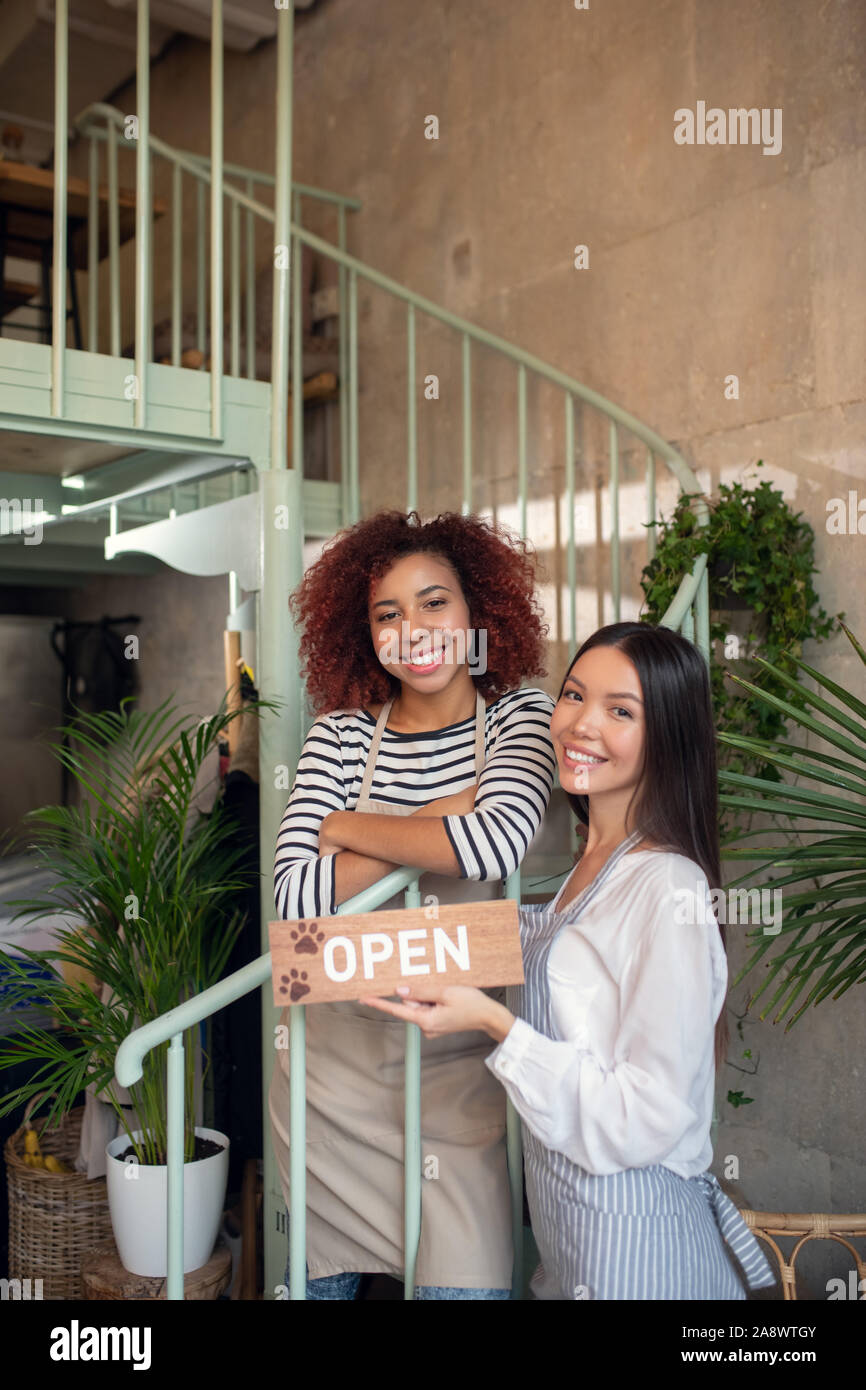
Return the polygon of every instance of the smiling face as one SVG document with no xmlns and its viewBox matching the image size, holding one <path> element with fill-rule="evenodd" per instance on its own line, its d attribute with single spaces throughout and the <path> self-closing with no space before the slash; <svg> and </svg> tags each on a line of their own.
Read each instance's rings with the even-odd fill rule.
<svg viewBox="0 0 866 1390">
<path fill-rule="evenodd" d="M 617 647 L 597 646 L 584 653 L 572 666 L 551 718 L 551 736 L 557 755 L 561 785 L 565 793 L 594 796 L 622 794 L 626 805 L 640 779 L 644 746 L 645 726 L 642 688 L 634 665 Z"/>
<path fill-rule="evenodd" d="M 441 692 L 456 678 L 465 679 L 468 674 L 460 659 L 467 649 L 470 614 L 458 578 L 450 564 L 434 554 L 420 552 L 400 558 L 381 578 L 372 582 L 369 603 L 369 622 L 374 649 L 383 666 L 400 681 L 421 692 Z"/>
</svg>

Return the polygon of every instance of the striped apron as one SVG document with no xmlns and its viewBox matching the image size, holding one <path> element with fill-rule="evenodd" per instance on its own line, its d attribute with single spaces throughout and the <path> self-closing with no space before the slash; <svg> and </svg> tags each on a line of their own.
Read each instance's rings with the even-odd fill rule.
<svg viewBox="0 0 866 1390">
<path fill-rule="evenodd" d="M 743 1282 L 727 1252 L 734 1254 L 751 1289 L 776 1283 L 771 1267 L 735 1205 L 723 1192 L 716 1177 L 708 1171 L 687 1179 L 660 1165 L 628 1169 L 609 1175 L 595 1175 L 541 1143 L 525 1123 L 522 1127 L 527 1191 L 533 1232 L 542 1260 L 529 1286 L 537 1299 L 670 1300 L 745 1300 Z M 562 912 L 553 912 L 550 904 L 520 909 L 525 984 L 508 990 L 509 1008 L 543 1035 L 553 1038 L 546 968 L 551 948 L 561 927 L 573 923 L 601 890 L 616 862 L 641 839 L 637 832 L 619 845 L 593 881 Z"/>
</svg>

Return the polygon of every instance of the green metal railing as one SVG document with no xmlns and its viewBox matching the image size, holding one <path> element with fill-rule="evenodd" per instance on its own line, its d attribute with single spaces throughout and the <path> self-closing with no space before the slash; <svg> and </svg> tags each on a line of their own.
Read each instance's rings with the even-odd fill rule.
<svg viewBox="0 0 866 1390">
<path fill-rule="evenodd" d="M 171 366 L 181 366 L 181 335 L 184 299 L 183 270 L 183 175 L 195 181 L 197 199 L 195 266 L 197 347 L 204 355 L 208 322 L 224 324 L 222 274 L 213 272 L 224 265 L 224 199 L 230 202 L 229 249 L 229 375 L 241 377 L 242 283 L 246 345 L 245 376 L 255 379 L 256 270 L 255 265 L 255 218 L 274 224 L 276 211 L 255 197 L 257 187 L 275 187 L 276 176 L 238 164 L 221 164 L 210 157 L 178 149 L 149 132 L 148 101 L 138 102 L 138 137 L 127 134 L 128 118 L 119 109 L 102 102 L 92 103 L 73 121 L 73 129 L 88 140 L 89 199 L 88 222 L 88 350 L 99 351 L 99 245 L 98 241 L 100 146 L 106 146 L 108 206 L 109 332 L 111 355 L 121 355 L 121 326 L 118 149 L 136 149 L 136 362 L 140 401 L 145 401 L 142 367 L 150 360 L 152 287 L 150 157 L 156 156 L 171 166 Z M 344 245 L 346 212 L 360 210 L 361 200 L 306 184 L 291 183 L 299 219 L 302 197 L 338 208 L 341 241 Z M 220 437 L 220 396 L 222 371 L 222 331 L 211 333 L 211 374 L 217 382 L 211 434 Z M 221 149 L 222 103 L 220 64 L 214 60 L 212 67 L 212 148 Z M 220 172 L 243 179 L 244 188 L 224 181 Z M 211 270 L 209 315 L 206 299 L 208 261 Z M 207 217 L 205 191 L 210 187 L 210 218 Z"/>
<path fill-rule="evenodd" d="M 359 203 L 291 182 L 292 10 L 278 10 L 276 175 L 268 176 L 222 162 L 223 100 L 222 2 L 212 0 L 211 159 L 174 148 L 151 133 L 149 103 L 149 0 L 138 0 L 135 370 L 138 383 L 134 425 L 145 431 L 149 415 L 148 366 L 152 348 L 151 159 L 155 154 L 172 164 L 172 365 L 181 359 L 183 174 L 195 180 L 198 223 L 195 275 L 198 348 L 205 348 L 206 252 L 210 250 L 211 436 L 219 439 L 223 426 L 223 314 L 224 202 L 230 199 L 229 276 L 230 372 L 240 371 L 241 213 L 245 211 L 247 374 L 254 374 L 254 223 L 257 218 L 272 223 L 275 254 L 271 367 L 271 457 L 261 481 L 270 487 L 269 472 L 286 469 L 290 321 L 293 327 L 292 472 L 301 475 L 303 459 L 301 248 L 307 246 L 338 267 L 341 490 L 344 523 L 360 517 L 358 357 L 358 281 L 364 280 L 405 304 L 407 357 L 406 505 L 415 508 L 418 498 L 417 338 L 422 315 L 447 326 L 459 335 L 462 373 L 462 511 L 473 510 L 473 353 L 483 346 L 513 365 L 516 375 L 517 490 L 520 534 L 526 535 L 529 467 L 528 390 L 530 377 L 560 390 L 564 418 L 564 467 L 567 522 L 566 562 L 571 650 L 577 643 L 577 543 L 575 531 L 575 413 L 577 402 L 606 422 L 610 505 L 610 589 L 615 620 L 620 616 L 622 595 L 620 504 L 622 434 L 628 433 L 646 449 L 647 521 L 655 520 L 656 464 L 661 459 L 684 491 L 700 495 L 700 483 L 676 449 L 631 414 L 543 360 L 433 303 L 347 253 L 345 214 Z M 270 979 L 268 953 L 212 988 L 132 1032 L 117 1053 L 116 1076 L 128 1088 L 140 1080 L 145 1053 L 168 1041 L 168 1299 L 183 1299 L 183 1032 Z M 98 347 L 98 140 L 107 146 L 110 354 L 121 353 L 118 174 L 118 136 L 125 119 L 114 107 L 96 103 L 79 117 L 75 127 L 90 138 L 89 344 Z M 51 377 L 52 415 L 64 419 L 66 217 L 68 112 L 68 0 L 56 0 L 54 307 Z M 291 1166 L 290 1297 L 297 1301 L 305 1297 L 305 1009 L 291 1008 Z M 420 1130 L 420 1030 L 411 1024 L 406 1027 L 405 1140 L 405 1297 L 412 1298 L 421 1213 Z M 264 576 L 260 602 L 261 663 L 272 662 L 271 645 L 282 632 L 285 581 L 296 582 L 303 535 L 302 508 L 297 506 L 289 561 L 263 522 Z M 663 622 L 692 638 L 710 660 L 706 556 L 683 579 Z M 418 869 L 400 869 L 339 907 L 340 913 L 372 910 L 402 888 L 407 905 L 418 904 Z M 516 1295 L 522 1275 L 522 1214 L 520 1132 L 513 1110 L 509 1109 L 508 1144 L 513 1203 Z M 314 196 L 337 206 L 337 246 L 301 226 L 301 197 Z M 262 873 L 269 882 L 275 836 L 272 791 L 262 786 Z M 296 749 L 302 710 L 299 680 L 286 726 L 288 745 Z M 271 208 L 255 197 L 258 186 L 274 186 L 274 204 Z M 520 871 L 506 881 L 505 896 L 520 898 Z M 210 187 L 210 237 L 205 237 L 205 191 Z M 697 498 L 699 525 L 708 520 L 706 504 Z M 287 670 L 293 652 L 280 649 Z"/>
<path fill-rule="evenodd" d="M 570 607 L 569 633 L 572 649 L 576 642 L 576 581 L 574 405 L 578 399 L 599 412 L 609 421 L 609 475 L 611 506 L 611 594 L 615 621 L 621 606 L 619 485 L 620 430 L 624 429 L 646 446 L 647 520 L 655 520 L 656 459 L 661 457 L 685 491 L 700 494 L 700 483 L 676 450 L 634 416 L 549 364 L 421 296 L 345 251 L 346 211 L 360 208 L 358 200 L 236 165 L 224 167 L 246 181 L 246 191 L 213 176 L 211 159 L 176 149 L 150 133 L 147 97 L 139 105 L 136 265 L 136 426 L 144 428 L 147 408 L 146 375 L 151 296 L 148 150 L 170 162 L 173 169 L 172 230 L 172 365 L 180 366 L 180 323 L 183 301 L 181 240 L 183 172 L 196 180 L 198 193 L 211 186 L 211 323 L 222 323 L 222 276 L 213 272 L 223 261 L 223 195 L 231 201 L 230 304 L 230 374 L 240 372 L 240 210 L 246 209 L 245 296 L 248 376 L 254 376 L 255 269 L 253 234 L 255 217 L 275 225 L 277 247 L 292 244 L 291 307 L 287 275 L 277 272 L 272 378 L 276 401 L 272 416 L 272 464 L 285 460 L 285 422 L 288 379 L 288 323 L 292 322 L 292 381 L 302 379 L 301 247 L 305 245 L 337 265 L 339 290 L 340 428 L 344 521 L 356 521 L 360 514 L 358 401 L 358 279 L 365 280 L 406 304 L 407 320 L 407 509 L 418 506 L 416 373 L 417 314 L 423 314 L 456 330 L 462 339 L 462 511 L 470 511 L 473 481 L 472 432 L 472 347 L 484 345 L 514 363 L 517 371 L 517 462 L 521 533 L 526 534 L 527 467 L 527 372 L 563 390 L 565 413 L 566 568 Z M 112 356 L 120 354 L 117 135 L 124 127 L 124 113 L 103 103 L 93 103 L 74 124 L 90 137 L 91 199 L 88 290 L 90 348 L 97 351 L 98 292 L 96 227 L 98 175 L 97 140 L 106 140 L 108 150 L 110 331 Z M 705 558 L 685 580 L 664 624 L 682 628 L 709 656 L 709 622 L 702 579 Z M 306 196 L 337 206 L 339 217 L 337 246 L 301 226 L 301 198 Z M 211 332 L 212 435 L 221 435 L 222 387 L 222 333 Z M 202 196 L 198 202 L 196 273 L 199 341 L 203 349 L 206 238 Z M 212 46 L 212 142 L 221 149 L 222 106 L 221 63 Z M 292 458 L 303 459 L 303 400 L 300 388 L 292 396 Z M 52 360 L 52 399 L 63 401 L 62 353 L 55 333 Z M 252 196 L 257 184 L 275 186 L 274 209 Z M 278 101 L 286 102 L 292 84 L 278 76 Z M 695 507 L 702 525 L 708 516 L 699 496 Z M 138 26 L 143 26 L 147 0 L 140 0 Z M 288 219 L 289 196 L 294 197 L 294 222 Z M 278 168 L 283 169 L 285 150 L 278 148 Z M 65 172 L 57 169 L 58 199 Z M 143 92 L 147 85 L 147 71 L 138 74 Z M 648 554 L 653 554 L 653 532 L 648 530 Z"/>
<path fill-rule="evenodd" d="M 197 996 L 133 1031 L 123 1042 L 116 1055 L 115 1074 L 120 1084 L 129 1088 L 143 1077 L 143 1059 L 149 1051 L 168 1042 L 167 1099 L 167 1248 L 168 1262 L 167 1297 L 171 1300 L 183 1299 L 183 1234 L 184 1032 L 253 990 L 267 985 L 271 977 L 270 951 Z M 290 1012 L 290 1104 L 292 1216 L 290 1227 L 290 1295 L 293 1300 L 304 1300 L 306 1280 L 305 1163 L 305 1069 L 294 1064 L 304 1056 L 305 1008 L 297 1005 Z M 413 1299 L 416 1261 L 421 1229 L 421 1180 L 420 1031 L 415 1024 L 406 1024 L 405 1152 L 404 1161 L 405 1298 Z M 401 868 L 338 906 L 338 915 L 371 911 L 402 888 L 406 908 L 421 907 L 417 870 Z M 522 1274 L 522 1171 L 519 1124 L 510 1105 L 507 1140 L 515 1236 L 514 1287 L 517 1291 Z M 505 882 L 505 897 L 520 896 L 519 870 Z"/>
</svg>

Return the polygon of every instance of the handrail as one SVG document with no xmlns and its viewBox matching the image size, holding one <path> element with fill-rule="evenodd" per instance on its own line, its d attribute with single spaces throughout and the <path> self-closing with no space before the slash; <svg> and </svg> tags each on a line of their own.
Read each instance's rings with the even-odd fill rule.
<svg viewBox="0 0 866 1390">
<path fill-rule="evenodd" d="M 667 461 L 683 488 L 701 494 L 700 483 L 681 455 L 664 438 L 626 410 L 559 369 L 552 366 L 528 351 L 450 311 L 298 224 L 291 222 L 290 233 L 304 244 L 415 308 L 466 335 L 471 339 L 493 349 L 591 405 L 618 423 Z M 176 149 L 151 133 L 148 142 L 155 152 L 177 164 L 186 172 L 205 183 L 211 183 L 208 158 Z M 231 184 L 223 184 L 225 195 L 267 221 L 274 222 L 274 210 Z M 77 127 L 88 114 L 102 115 L 122 129 L 125 116 L 116 108 L 99 102 L 90 104 L 74 123 Z M 292 183 L 293 191 L 341 203 L 346 207 L 361 206 L 360 202 L 308 186 Z M 240 166 L 232 166 L 240 173 L 259 181 L 258 175 Z M 696 514 L 705 504 L 699 495 L 696 504 Z"/>
<path fill-rule="evenodd" d="M 292 191 L 326 202 L 335 204 L 352 211 L 360 210 L 364 204 L 359 198 L 335 193 L 315 186 L 292 181 Z M 107 140 L 107 134 L 99 127 L 88 122 L 86 118 L 100 107 L 105 108 L 106 103 L 92 103 L 73 121 L 67 137 L 68 142 L 72 142 L 80 135 L 85 134 L 98 140 Z M 223 160 L 223 172 L 247 178 L 267 186 L 275 186 L 277 180 L 274 174 Z M 0 120 L 51 133 L 55 131 L 55 123 L 0 109 Z M 209 165 L 211 161 L 209 156 L 176 147 L 179 154 L 191 157 Z"/>
<path fill-rule="evenodd" d="M 573 395 L 578 396 L 621 425 L 669 462 L 683 488 L 702 493 L 700 483 L 681 455 L 662 437 L 629 412 L 559 369 L 552 366 L 528 351 L 450 311 L 412 290 L 306 229 L 293 223 L 292 232 L 297 239 L 346 268 L 430 316 L 452 327 L 476 341 L 499 352 Z"/>
<path fill-rule="evenodd" d="M 462 333 L 464 344 L 464 403 L 469 391 L 468 345 L 472 340 L 490 348 L 514 362 L 519 372 L 518 382 L 520 491 L 522 505 L 521 530 L 525 535 L 526 462 L 526 369 L 567 392 L 566 438 L 574 441 L 570 402 L 577 397 L 609 418 L 611 430 L 610 448 L 615 540 L 618 544 L 618 425 L 626 429 L 651 450 L 648 465 L 649 492 L 654 513 L 655 483 L 652 455 L 661 455 L 685 493 L 695 495 L 694 510 L 699 528 L 709 524 L 709 512 L 698 478 L 680 454 L 665 439 L 625 409 L 526 350 L 452 312 L 412 290 L 299 225 L 291 223 L 292 237 L 332 260 L 350 276 L 350 343 L 356 353 L 357 325 L 356 279 L 363 278 L 408 304 L 408 381 L 414 382 L 415 311 L 422 312 Z M 701 595 L 707 557 L 699 557 L 689 574 L 685 576 L 670 610 L 676 617 L 665 615 L 661 625 L 678 627 L 685 621 L 688 635 L 693 636 L 696 617 L 698 644 L 709 661 L 709 609 Z M 357 374 L 353 364 L 350 370 L 350 442 L 350 465 L 353 487 L 357 495 Z M 407 506 L 414 506 L 415 412 L 409 407 L 409 473 Z M 569 555 L 571 561 L 574 543 L 573 473 L 570 478 Z M 619 607 L 618 548 L 611 547 L 616 567 L 613 585 L 615 608 Z M 570 584 L 572 599 L 572 633 L 574 638 L 574 584 Z M 469 454 L 469 444 L 464 434 L 464 462 Z M 300 423 L 300 407 L 294 402 L 296 420 Z M 697 612 L 691 617 L 691 605 L 697 601 Z"/>
<path fill-rule="evenodd" d="M 687 620 L 687 612 L 696 598 L 700 599 L 700 591 L 707 586 L 701 582 L 705 580 L 708 557 L 706 553 L 699 555 L 691 571 L 683 577 L 671 602 L 663 617 L 659 621 L 659 625 L 675 630 L 679 629 L 682 623 Z M 704 510 L 706 511 L 706 503 L 701 499 Z M 695 510 L 697 514 L 697 504 Z"/>
<path fill-rule="evenodd" d="M 633 414 L 580 381 L 506 339 L 441 306 L 294 221 L 289 222 L 289 236 L 338 265 L 342 277 L 349 277 L 351 326 L 357 318 L 356 283 L 360 277 L 405 303 L 409 314 L 409 384 L 414 382 L 415 312 L 421 312 L 464 335 L 464 382 L 468 381 L 468 345 L 473 342 L 494 350 L 519 368 L 520 434 L 521 477 L 526 469 L 526 370 L 566 392 L 569 399 L 579 399 L 606 416 L 611 423 L 612 489 L 618 488 L 618 442 L 614 426 L 626 429 L 666 463 L 684 492 L 695 494 L 695 512 L 699 527 L 708 524 L 708 511 L 697 477 L 676 449 Z M 697 601 L 698 643 L 708 658 L 708 613 L 699 596 L 706 560 L 687 574 L 662 625 L 678 628 L 683 622 L 694 631 L 694 620 L 686 616 Z M 247 191 L 223 181 L 222 192 L 237 207 L 274 224 L 276 211 L 254 197 L 249 190 L 254 181 L 271 182 L 276 176 L 259 179 L 257 174 L 238 164 L 222 168 L 248 178 Z M 173 148 L 150 132 L 148 140 L 151 149 L 206 185 L 212 184 L 210 158 Z M 102 117 L 120 129 L 124 123 L 123 113 L 108 104 L 94 102 L 76 120 L 75 127 L 88 131 L 93 118 Z M 299 194 L 308 194 L 340 205 L 341 212 L 360 203 L 338 195 L 292 183 L 297 218 Z M 415 417 L 413 394 L 409 409 L 409 506 L 415 506 Z M 293 422 L 293 455 L 299 451 L 302 417 L 300 407 L 295 406 Z M 295 256 L 294 315 L 296 327 L 300 316 L 298 260 Z M 618 549 L 614 547 L 613 591 L 616 608 L 619 602 Z M 349 471 L 353 476 L 357 465 L 357 442 L 350 434 Z M 647 484 L 654 512 L 655 478 L 650 458 Z M 295 368 L 297 372 L 300 343 L 295 332 Z M 346 316 L 341 315 L 341 361 Z M 239 311 L 233 294 L 233 329 Z M 357 496 L 357 483 L 352 475 L 349 486 Z M 573 569 L 573 536 L 568 561 Z M 349 383 L 351 388 L 356 375 L 350 366 Z M 618 495 L 614 502 L 615 514 L 618 508 Z M 180 356 L 177 344 L 173 355 Z M 569 416 L 567 432 L 573 424 Z"/>
<path fill-rule="evenodd" d="M 269 951 L 222 980 L 159 1017 L 136 1028 L 121 1044 L 115 1057 L 115 1077 L 127 1089 L 143 1077 L 143 1057 L 154 1048 L 168 1042 L 166 1103 L 167 1139 L 167 1300 L 183 1300 L 183 1236 L 184 1032 L 227 1005 L 265 984 L 271 973 L 271 955 Z M 290 1154 L 292 1192 L 305 1190 L 305 1009 L 293 1008 L 290 1019 L 290 1055 L 304 1064 L 290 1070 L 290 1099 L 293 1142 Z M 338 906 L 338 914 L 372 910 L 403 886 L 407 902 L 418 906 L 418 869 L 401 867 Z M 406 1024 L 407 1061 L 405 1142 L 420 1163 L 420 1036 L 415 1025 Z M 414 1293 L 414 1265 L 420 1234 L 420 1189 L 413 1179 L 414 1167 L 406 1165 L 405 1204 L 407 1225 L 406 1258 L 408 1297 Z M 291 1229 L 290 1252 L 292 1295 L 304 1283 L 306 1258 L 306 1212 L 296 1210 Z M 516 1206 L 516 1168 L 512 1173 L 512 1205 Z"/>
<path fill-rule="evenodd" d="M 119 109 L 103 102 L 94 102 L 85 107 L 72 122 L 71 140 L 76 134 L 101 141 L 108 141 L 107 133 L 95 121 L 96 116 L 111 120 L 118 129 L 123 129 L 126 117 Z M 315 186 L 292 181 L 293 191 L 320 201 L 341 206 L 350 211 L 360 210 L 363 206 L 362 200 L 353 196 L 341 194 Z M 194 174 L 188 162 L 211 166 L 210 156 L 166 144 L 151 132 L 149 138 L 150 147 L 167 159 L 178 155 L 176 162 L 188 172 Z M 223 161 L 222 167 L 224 172 L 268 186 L 275 186 L 276 175 L 242 165 Z M 136 140 L 128 138 L 127 143 L 131 146 L 138 144 Z"/>
<path fill-rule="evenodd" d="M 256 273 L 253 219 L 257 216 L 274 225 L 276 212 L 253 196 L 258 183 L 275 189 L 275 208 L 281 210 L 282 182 L 274 175 L 222 160 L 223 86 L 221 42 L 211 42 L 211 156 L 180 150 L 153 134 L 149 127 L 148 74 L 146 38 L 149 24 L 148 0 L 137 0 L 138 105 L 136 135 L 127 137 L 128 116 L 107 102 L 91 102 L 73 121 L 73 130 L 89 140 L 88 265 L 88 347 L 98 351 L 98 141 L 106 141 L 109 234 L 108 239 L 111 356 L 121 353 L 118 182 L 118 131 L 136 151 L 135 365 L 134 424 L 137 429 L 147 428 L 150 354 L 152 349 L 151 188 L 151 157 L 163 158 L 172 167 L 171 244 L 171 364 L 181 367 L 182 271 L 182 174 L 197 180 L 197 346 L 203 362 L 206 337 L 205 312 L 205 188 L 210 186 L 210 313 L 211 335 L 210 391 L 210 438 L 223 438 L 223 332 L 214 332 L 214 324 L 224 325 L 223 271 L 225 262 L 223 198 L 230 199 L 231 213 L 229 245 L 230 375 L 240 376 L 241 304 L 241 207 L 245 208 L 246 375 L 253 380 L 256 373 L 255 330 Z M 285 410 L 286 381 L 282 366 L 285 328 L 281 316 L 276 318 L 272 354 L 273 456 L 284 458 L 279 423 Z M 289 184 L 298 209 L 302 197 L 336 207 L 342 241 L 346 212 L 360 210 L 361 200 L 306 184 Z M 65 334 L 55 321 L 52 354 L 52 414 L 64 415 Z M 57 72 L 66 72 L 66 25 L 62 12 L 56 35 Z M 64 163 L 67 138 L 58 143 L 58 203 L 65 195 Z M 212 40 L 221 36 L 222 5 L 214 3 Z M 225 173 L 244 180 L 245 191 L 224 179 Z M 56 218 L 55 238 L 65 226 L 65 218 Z M 55 281 L 64 262 L 55 255 Z M 54 303 L 60 303 L 60 290 L 55 282 Z M 300 295 L 300 275 L 295 271 L 294 283 Z"/>
<path fill-rule="evenodd" d="M 463 334 L 464 341 L 464 379 L 469 378 L 465 351 L 471 341 L 489 348 L 515 363 L 521 371 L 520 381 L 521 427 L 521 465 L 525 468 L 525 374 L 526 369 L 602 413 L 610 422 L 625 429 L 663 459 L 685 492 L 696 494 L 695 511 L 699 527 L 708 523 L 708 511 L 697 477 L 676 449 L 630 412 L 573 377 L 522 348 L 443 307 L 300 225 L 299 221 L 289 221 L 289 236 L 337 264 L 342 275 L 348 274 L 351 300 L 356 301 L 355 285 L 358 276 L 406 303 L 410 316 L 410 381 L 414 360 L 414 315 L 417 310 Z M 148 144 L 152 150 L 206 185 L 212 183 L 209 158 L 172 147 L 149 131 Z M 679 627 L 698 595 L 705 564 L 695 566 L 675 598 L 675 618 L 663 618 L 664 625 Z M 273 224 L 276 212 L 245 191 L 223 181 L 222 192 L 237 206 Z M 76 118 L 75 127 L 89 134 L 93 118 L 100 117 L 122 129 L 125 115 L 107 103 L 93 102 Z M 304 185 L 292 184 L 296 210 L 298 195 L 307 194 L 339 205 L 341 210 L 361 206 L 359 201 Z M 248 179 L 248 191 L 254 181 L 271 182 L 276 176 L 262 177 L 241 165 L 221 166 Z M 699 610 L 699 643 L 708 657 L 708 621 Z M 410 409 L 410 466 L 414 443 L 414 418 Z M 301 422 L 300 407 L 295 408 L 295 449 Z M 611 460 L 617 457 L 616 435 L 611 431 Z M 618 607 L 618 568 L 614 576 L 615 601 Z M 356 461 L 356 448 L 350 448 L 350 468 Z M 354 302 L 352 320 L 354 325 L 358 306 Z M 296 284 L 295 321 L 299 310 Z M 344 319 L 341 314 L 341 357 Z M 409 489 L 414 493 L 414 474 Z M 350 386 L 355 374 L 350 371 Z"/>
<path fill-rule="evenodd" d="M 267 952 L 209 988 L 155 1019 L 139 1026 L 123 1040 L 116 1055 L 115 1075 L 120 1085 L 129 1088 L 143 1076 L 143 1058 L 149 1051 L 199 1023 L 219 1009 L 235 1001 L 266 982 L 271 972 L 271 954 Z M 418 869 L 399 868 L 338 906 L 337 913 L 358 913 L 371 911 L 401 889 L 408 887 L 418 878 Z"/>
</svg>

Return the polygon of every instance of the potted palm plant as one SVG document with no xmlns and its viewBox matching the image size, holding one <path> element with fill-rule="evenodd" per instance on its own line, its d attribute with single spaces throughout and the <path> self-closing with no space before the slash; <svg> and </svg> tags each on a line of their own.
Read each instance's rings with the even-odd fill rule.
<svg viewBox="0 0 866 1390">
<path fill-rule="evenodd" d="M 197 809 L 220 740 L 232 718 L 258 712 L 268 701 L 229 710 L 225 698 L 213 718 L 192 721 L 167 700 L 150 714 L 134 708 L 129 696 L 118 711 L 78 714 L 65 731 L 69 738 L 53 746 L 79 788 L 79 805 L 45 807 L 30 813 L 27 823 L 34 833 L 33 847 L 52 871 L 53 887 L 39 898 L 14 901 L 18 916 L 60 915 L 69 922 L 52 949 L 0 955 L 10 1005 L 26 1002 L 37 988 L 64 1034 L 64 1046 L 51 1028 L 24 1027 L 0 1044 L 0 1070 L 27 1058 L 45 1063 L 30 1080 L 1 1101 L 3 1115 L 42 1091 L 54 1095 L 48 1121 L 59 1124 L 85 1087 L 115 1111 L 120 1131 L 107 1150 L 109 1202 L 120 1257 L 127 1269 L 140 1274 L 165 1274 L 166 1045 L 147 1054 L 143 1076 L 127 1096 L 113 1079 L 116 1051 L 132 1029 L 166 1012 L 219 980 L 244 920 L 231 898 L 246 883 L 236 866 L 244 851 L 219 799 L 207 815 Z M 195 1129 L 195 1037 L 185 1035 L 185 1241 L 186 1269 L 194 1269 L 208 1260 L 216 1237 L 227 1178 L 228 1141 L 224 1135 Z M 195 1193 L 200 1182 L 210 1191 L 206 1212 Z M 34 985 L 28 963 L 51 973 Z M 153 1187 L 156 1210 L 149 1209 L 144 1193 Z"/>
<path fill-rule="evenodd" d="M 741 833 L 723 851 L 724 859 L 762 864 L 761 883 L 771 874 L 773 889 L 782 891 L 784 907 L 780 929 L 769 933 L 758 927 L 755 949 L 732 984 L 736 984 L 763 962 L 767 968 L 747 1007 L 765 997 L 759 1016 L 762 1020 L 775 1010 L 773 1022 L 786 1019 L 786 1032 L 813 1005 L 832 995 L 835 999 L 866 977 L 866 779 L 866 703 L 795 656 L 794 664 L 819 687 L 817 692 L 778 667 L 759 660 L 776 685 L 792 692 L 789 700 L 738 677 L 732 678 L 755 699 L 765 703 L 794 728 L 821 741 L 820 749 L 781 738 L 762 740 L 721 732 L 718 740 L 749 757 L 770 764 L 779 780 L 744 775 L 725 768 L 720 771 L 721 804 L 734 812 L 748 812 L 768 819 L 782 833 L 782 843 L 746 846 L 744 841 L 774 833 L 766 828 Z M 866 666 L 866 652 L 843 622 L 841 626 L 860 661 Z M 755 871 L 750 869 L 727 886 L 754 885 Z"/>
</svg>

